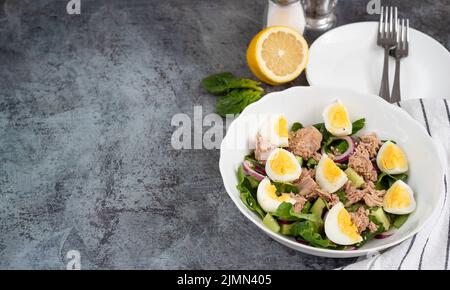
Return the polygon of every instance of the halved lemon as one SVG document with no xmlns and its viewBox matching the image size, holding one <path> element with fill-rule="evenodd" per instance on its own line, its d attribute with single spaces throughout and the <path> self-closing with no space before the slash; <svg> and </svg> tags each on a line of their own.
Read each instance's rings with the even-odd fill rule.
<svg viewBox="0 0 450 290">
<path fill-rule="evenodd" d="M 247 59 L 248 65 L 255 76 L 265 83 L 273 85 L 279 85 L 293 80 L 298 77 L 305 68 L 307 64 L 308 56 L 308 44 L 301 34 L 291 28 L 282 26 L 273 26 L 265 29 L 258 33 L 252 40 L 247 51 Z"/>
</svg>

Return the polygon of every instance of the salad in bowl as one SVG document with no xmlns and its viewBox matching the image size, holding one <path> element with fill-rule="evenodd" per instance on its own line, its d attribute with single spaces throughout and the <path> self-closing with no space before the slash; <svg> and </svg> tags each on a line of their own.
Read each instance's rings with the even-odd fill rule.
<svg viewBox="0 0 450 290">
<path fill-rule="evenodd" d="M 237 188 L 240 193 L 240 198 L 247 208 L 259 214 L 265 224 L 271 231 L 294 237 L 298 242 L 317 247 L 340 250 L 357 249 L 373 238 L 383 239 L 392 235 L 391 228 L 400 228 L 416 207 L 413 189 L 407 184 L 408 174 L 408 159 L 401 147 L 396 144 L 395 140 L 380 140 L 375 131 L 365 135 L 357 134 L 365 126 L 365 118 L 351 121 L 345 105 L 338 99 L 324 108 L 322 115 L 323 122 L 305 125 L 296 121 L 289 129 L 287 119 L 281 114 L 274 114 L 267 117 L 258 130 L 255 137 L 255 150 L 245 157 L 237 173 L 239 182 Z"/>
<path fill-rule="evenodd" d="M 219 166 L 226 191 L 239 210 L 262 231 L 277 241 L 289 247 L 305 253 L 328 257 L 352 257 L 370 254 L 398 244 L 421 230 L 438 210 L 444 191 L 444 170 L 436 147 L 425 128 L 399 107 L 388 103 L 376 96 L 336 87 L 294 87 L 283 91 L 269 94 L 257 102 L 249 106 L 230 125 L 221 146 Z"/>
</svg>

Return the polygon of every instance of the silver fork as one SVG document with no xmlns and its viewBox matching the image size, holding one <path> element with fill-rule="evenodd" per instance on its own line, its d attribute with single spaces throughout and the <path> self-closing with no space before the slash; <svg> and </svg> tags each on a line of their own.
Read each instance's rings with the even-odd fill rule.
<svg viewBox="0 0 450 290">
<path fill-rule="evenodd" d="M 386 6 L 381 9 L 377 42 L 378 45 L 384 48 L 384 59 L 383 72 L 380 90 L 379 95 L 387 101 L 390 101 L 389 86 L 389 63 L 388 65 L 389 57 L 389 51 L 397 46 L 397 41 L 397 11 L 397 7 L 388 7 Z"/>
<path fill-rule="evenodd" d="M 392 103 L 401 101 L 400 84 L 400 62 L 401 58 L 407 57 L 409 50 L 409 19 L 406 19 L 406 27 L 405 24 L 405 19 L 402 19 L 400 27 L 400 20 L 398 20 L 397 24 L 397 45 L 394 51 L 394 56 L 396 60 L 395 74 L 393 88 L 391 96 L 391 101 Z"/>
</svg>

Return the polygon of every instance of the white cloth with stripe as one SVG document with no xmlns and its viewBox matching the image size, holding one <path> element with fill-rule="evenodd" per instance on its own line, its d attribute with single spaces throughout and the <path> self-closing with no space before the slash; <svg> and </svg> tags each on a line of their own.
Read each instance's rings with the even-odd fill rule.
<svg viewBox="0 0 450 290">
<path fill-rule="evenodd" d="M 369 257 L 360 257 L 354 263 L 339 269 L 350 270 L 379 269 L 391 270 L 404 269 L 448 269 L 449 265 L 449 239 L 450 199 L 449 184 L 450 180 L 449 176 L 450 160 L 450 113 L 449 111 L 450 99 L 419 99 L 402 101 L 399 105 L 413 117 L 426 127 L 428 132 L 437 143 L 445 170 L 443 197 L 439 206 L 441 210 L 436 212 L 429 224 L 420 232 L 408 240 L 377 255 Z"/>
</svg>

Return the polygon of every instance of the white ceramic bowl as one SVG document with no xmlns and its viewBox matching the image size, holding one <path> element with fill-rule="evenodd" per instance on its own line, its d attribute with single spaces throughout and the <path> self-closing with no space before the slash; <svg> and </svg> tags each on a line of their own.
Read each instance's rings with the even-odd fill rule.
<svg viewBox="0 0 450 290">
<path fill-rule="evenodd" d="M 385 101 L 378 96 L 359 93 L 341 88 L 323 87 L 294 87 L 281 92 L 270 93 L 257 102 L 248 106 L 238 118 L 232 122 L 221 145 L 220 160 L 219 165 L 225 188 L 231 198 L 242 213 L 264 232 L 277 241 L 289 247 L 308 254 L 327 257 L 340 258 L 360 256 L 370 254 L 398 244 L 416 233 L 423 228 L 436 209 L 442 195 L 443 168 L 434 143 L 423 127 L 402 109 Z M 266 114 L 281 113 L 287 118 L 289 125 L 297 121 L 305 125 L 321 122 L 321 113 L 325 106 L 337 98 L 343 101 L 349 112 L 351 120 L 366 118 L 366 126 L 359 134 L 374 132 L 382 139 L 388 139 L 395 140 L 404 150 L 409 161 L 409 176 L 408 183 L 415 192 L 417 207 L 405 224 L 389 238 L 371 240 L 360 249 L 351 251 L 342 251 L 316 248 L 298 243 L 292 238 L 272 232 L 262 223 L 262 219 L 255 213 L 249 210 L 241 201 L 236 186 L 238 182 L 236 173 L 239 166 L 250 151 L 259 122 L 256 117 Z"/>
</svg>

